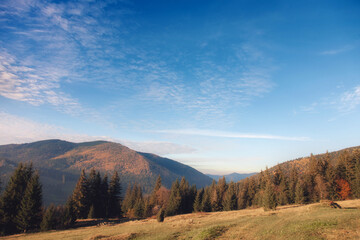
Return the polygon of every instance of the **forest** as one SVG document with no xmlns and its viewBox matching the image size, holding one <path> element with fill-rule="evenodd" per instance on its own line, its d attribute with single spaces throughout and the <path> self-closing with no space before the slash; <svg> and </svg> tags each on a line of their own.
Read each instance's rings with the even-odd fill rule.
<svg viewBox="0 0 360 240">
<path fill-rule="evenodd" d="M 137 183 L 127 186 L 125 194 L 122 194 L 121 176 L 115 171 L 111 177 L 102 175 L 93 168 L 88 175 L 83 170 L 73 191 L 66 204 L 57 206 L 52 205 L 45 207 L 42 201 L 42 188 L 39 178 L 39 173 L 33 168 L 32 164 L 19 164 L 2 192 L 0 199 L 0 230 L 2 235 L 6 235 L 24 232 L 45 231 L 53 229 L 63 229 L 73 227 L 77 219 L 108 219 L 121 218 L 136 219 L 156 216 L 159 222 L 163 221 L 164 217 L 195 212 L 228 211 L 249 208 L 262 207 L 266 210 L 276 210 L 276 206 L 291 204 L 308 204 L 327 199 L 335 201 L 356 198 L 360 198 L 360 151 L 344 151 L 336 157 L 336 162 L 328 153 L 316 157 L 311 155 L 305 168 L 300 168 L 293 164 L 286 164 L 286 169 L 280 164 L 236 183 L 232 182 L 227 183 L 223 177 L 217 181 L 213 181 L 211 185 L 197 190 L 195 185 L 190 186 L 185 178 L 174 181 L 170 189 L 166 189 L 161 182 L 161 175 L 157 179 L 151 194 L 143 194 L 143 189 Z"/>
</svg>

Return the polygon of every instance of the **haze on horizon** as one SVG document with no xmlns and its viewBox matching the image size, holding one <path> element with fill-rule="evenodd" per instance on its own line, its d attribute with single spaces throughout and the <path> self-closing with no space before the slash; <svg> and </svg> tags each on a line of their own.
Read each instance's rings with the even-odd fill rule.
<svg viewBox="0 0 360 240">
<path fill-rule="evenodd" d="M 55 138 L 71 141 L 109 140 L 121 143 L 136 150 L 150 152 L 174 159 L 207 173 L 253 172 L 295 158 L 360 145 L 360 1 L 187 1 L 139 1 L 135 0 L 73 1 L 5 0 L 0 3 L 0 144 L 19 143 Z"/>
</svg>

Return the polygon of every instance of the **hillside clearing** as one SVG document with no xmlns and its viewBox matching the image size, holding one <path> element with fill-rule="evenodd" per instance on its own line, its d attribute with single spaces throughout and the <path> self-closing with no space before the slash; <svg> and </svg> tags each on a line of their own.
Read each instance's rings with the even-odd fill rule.
<svg viewBox="0 0 360 240">
<path fill-rule="evenodd" d="M 344 208 L 340 209 L 333 209 L 323 204 L 319 203 L 301 206 L 293 205 L 279 207 L 278 210 L 266 212 L 261 208 L 226 212 L 198 213 L 188 214 L 165 218 L 164 223 L 159 223 L 154 219 L 147 219 L 127 222 L 110 226 L 107 225 L 98 227 L 96 226 L 60 231 L 53 231 L 41 233 L 27 234 L 21 234 L 7 237 L 2 239 L 32 239 L 36 240 L 49 239 L 91 239 L 114 240 L 137 239 L 233 239 L 349 239 L 360 239 L 360 200 L 348 200 L 337 202 Z"/>
</svg>

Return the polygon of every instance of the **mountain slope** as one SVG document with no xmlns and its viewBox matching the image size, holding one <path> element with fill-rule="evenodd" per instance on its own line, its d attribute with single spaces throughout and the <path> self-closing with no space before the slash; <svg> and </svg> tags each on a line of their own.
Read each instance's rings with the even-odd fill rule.
<svg viewBox="0 0 360 240">
<path fill-rule="evenodd" d="M 88 173 L 92 167 L 104 174 L 111 175 L 114 171 L 118 171 L 121 177 L 122 187 L 124 190 L 129 183 L 137 182 L 142 186 L 145 192 L 151 191 L 158 175 L 161 175 L 164 186 L 170 188 L 172 182 L 177 178 L 185 177 L 190 183 L 202 187 L 211 184 L 211 178 L 190 167 L 170 159 L 160 157 L 153 154 L 137 152 L 118 143 L 106 142 L 102 141 L 81 143 L 73 143 L 60 140 L 47 140 L 43 141 L 25 144 L 13 144 L 0 146 L 0 170 L 1 178 L 6 180 L 10 175 L 19 162 L 33 162 L 35 168 L 39 169 L 41 180 L 43 184 L 44 196 L 45 203 L 53 202 L 56 203 L 64 203 L 73 189 L 79 176 L 81 169 L 85 169 Z"/>
</svg>

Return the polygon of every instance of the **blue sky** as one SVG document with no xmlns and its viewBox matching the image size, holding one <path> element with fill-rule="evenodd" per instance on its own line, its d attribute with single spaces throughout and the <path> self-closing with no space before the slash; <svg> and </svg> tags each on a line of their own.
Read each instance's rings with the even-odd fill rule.
<svg viewBox="0 0 360 240">
<path fill-rule="evenodd" d="M 258 171 L 281 162 L 303 156 L 360 145 L 360 5 L 359 1 L 112 1 L 61 1 L 5 0 L 0 2 L 0 144 L 29 142 L 42 139 L 59 138 L 76 142 L 101 139 L 119 142 L 136 150 L 156 153 L 190 165 L 204 172 L 218 173 Z"/>
</svg>

